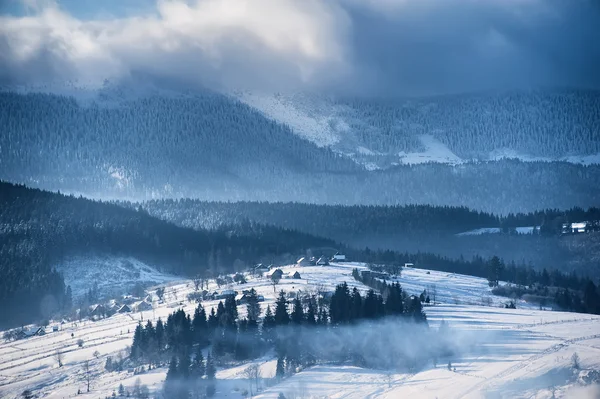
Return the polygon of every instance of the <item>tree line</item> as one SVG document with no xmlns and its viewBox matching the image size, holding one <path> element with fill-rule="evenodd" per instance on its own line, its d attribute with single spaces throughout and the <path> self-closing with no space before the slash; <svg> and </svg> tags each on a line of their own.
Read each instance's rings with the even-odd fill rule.
<svg viewBox="0 0 600 399">
<path fill-rule="evenodd" d="M 533 226 L 541 227 L 540 234 L 547 235 L 557 235 L 561 233 L 562 223 L 592 220 L 600 220 L 600 209 L 595 207 L 585 209 L 577 207 L 561 210 L 555 208 L 523 213 L 512 213 L 501 215 L 479 211 L 460 206 L 402 205 L 332 205 L 291 202 L 250 202 L 246 201 L 232 202 L 204 201 L 196 199 L 183 198 L 181 199 L 157 199 L 140 203 L 116 202 L 122 206 L 133 208 L 140 206 L 152 215 L 185 227 L 214 229 L 222 225 L 238 225 L 250 222 L 276 226 L 341 240 L 369 235 L 397 235 L 409 231 L 413 234 L 454 234 L 481 228 L 502 228 L 507 235 L 516 227 Z"/>
<path fill-rule="evenodd" d="M 351 290 L 346 282 L 338 285 L 330 298 L 296 295 L 292 298 L 283 291 L 280 292 L 273 309 L 268 305 L 263 315 L 256 292 L 253 288 L 246 296 L 245 317 L 240 317 L 234 296 L 229 296 L 208 312 L 199 304 L 192 316 L 180 309 L 169 315 L 165 324 L 160 318 L 155 326 L 149 320 L 144 327 L 140 322 L 135 331 L 131 348 L 131 359 L 137 364 L 161 365 L 169 359 L 169 369 L 164 390 L 167 397 L 180 398 L 201 394 L 214 395 L 216 387 L 215 373 L 217 365 L 232 361 L 244 361 L 257 358 L 273 349 L 277 355 L 276 377 L 282 378 L 304 367 L 320 362 L 349 362 L 366 367 L 379 367 L 388 366 L 377 362 L 367 348 L 355 344 L 363 337 L 344 335 L 354 326 L 379 322 L 386 319 L 427 326 L 426 317 L 419 300 L 407 296 L 398 283 L 386 287 L 384 296 L 372 289 L 362 293 L 355 287 Z M 334 340 L 346 344 L 335 349 L 323 350 L 323 346 Z M 403 358 L 394 360 L 396 367 L 406 367 Z M 403 329 L 400 322 L 398 329 Z"/>
</svg>

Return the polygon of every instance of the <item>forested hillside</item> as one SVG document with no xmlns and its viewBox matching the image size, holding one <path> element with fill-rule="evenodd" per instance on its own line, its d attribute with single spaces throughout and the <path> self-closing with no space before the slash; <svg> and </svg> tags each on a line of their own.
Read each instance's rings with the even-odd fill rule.
<svg viewBox="0 0 600 399">
<path fill-rule="evenodd" d="M 508 233 L 511 228 L 526 226 L 540 226 L 542 235 L 557 235 L 561 233 L 562 223 L 589 220 L 600 220 L 600 208 L 557 210 L 551 209 L 525 213 L 498 215 L 472 210 L 465 207 L 418 205 L 371 206 L 361 205 L 348 206 L 340 205 L 323 205 L 289 202 L 222 202 L 204 201 L 186 198 L 154 200 L 144 202 L 140 205 L 151 214 L 182 226 L 197 228 L 217 228 L 223 224 L 240 224 L 248 221 L 333 237 L 362 237 L 373 234 L 454 234 L 480 228 L 500 227 Z M 121 202 L 124 206 L 132 208 L 137 207 L 136 203 Z"/>
<path fill-rule="evenodd" d="M 341 115 L 359 134 L 362 141 L 374 151 L 387 152 L 391 149 L 410 152 L 419 149 L 406 140 L 401 140 L 396 137 L 430 134 L 444 143 L 458 156 L 465 159 L 486 159 L 495 150 L 509 149 L 534 157 L 558 158 L 571 155 L 600 154 L 600 92 L 579 90 L 539 90 L 510 92 L 455 95 L 409 100 L 359 100 L 341 101 L 351 109 Z"/>
<path fill-rule="evenodd" d="M 289 253 L 293 257 L 311 247 L 335 247 L 333 241 L 274 227 L 266 227 L 248 223 L 230 228 L 225 227 L 211 231 L 182 228 L 151 216 L 144 212 L 104 203 L 27 188 L 23 186 L 0 182 L 0 302 L 6 304 L 0 317 L 0 325 L 34 319 L 40 315 L 40 301 L 50 295 L 60 307 L 67 299 L 63 278 L 53 269 L 57 262 L 69 255 L 115 254 L 134 257 L 154 265 L 160 270 L 189 276 L 205 270 L 214 274 L 233 270 L 234 265 L 242 267 L 265 258 L 272 260 Z"/>
<path fill-rule="evenodd" d="M 362 159 L 376 161 L 381 165 L 397 162 L 399 153 L 416 153 L 426 151 L 426 147 L 420 138 L 425 135 L 434 137 L 462 160 L 486 160 L 504 155 L 528 158 L 561 159 L 565 157 L 600 154 L 600 91 L 569 89 L 539 89 L 527 91 L 488 92 L 412 98 L 343 98 L 329 98 L 322 96 L 305 94 L 283 95 L 265 95 L 242 93 L 239 98 L 274 119 L 289 124 L 296 133 L 323 144 L 328 144 L 342 152 L 355 152 L 355 156 Z"/>
<path fill-rule="evenodd" d="M 112 194 L 131 195 L 173 195 L 181 192 L 226 191 L 230 186 L 238 189 L 244 186 L 245 178 L 259 175 L 268 183 L 276 173 L 280 178 L 287 174 L 350 171 L 359 169 L 356 164 L 294 135 L 284 126 L 271 122 L 245 105 L 220 95 L 208 92 L 186 95 L 107 99 L 99 95 L 96 101 L 83 105 L 74 98 L 42 93 L 19 94 L 3 91 L 0 95 L 0 162 L 1 178 L 22 182 L 35 182 L 46 188 L 59 188 L 89 193 L 99 193 L 105 190 Z"/>
<path fill-rule="evenodd" d="M 552 267 L 568 272 L 573 271 L 600 277 L 600 270 L 597 265 L 600 254 L 596 243 L 600 242 L 600 234 L 588 234 L 583 247 L 581 237 L 561 237 L 562 223 L 589 220 L 600 220 L 600 208 L 558 210 L 544 210 L 521 214 L 497 215 L 474 211 L 463 207 L 405 206 L 359 206 L 321 205 L 294 203 L 239 202 L 233 203 L 183 199 L 178 200 L 156 200 L 144 202 L 141 206 L 152 215 L 185 227 L 200 228 L 217 228 L 222 224 L 241 224 L 249 222 L 272 225 L 326 237 L 356 248 L 388 249 L 412 253 L 419 251 L 450 257 L 470 259 L 474 256 L 490 257 L 497 254 L 508 261 L 529 264 L 537 268 Z M 502 234 L 456 235 L 467 231 L 495 227 L 501 228 Z M 540 226 L 540 232 L 535 234 L 517 234 L 514 228 Z M 134 209 L 138 204 L 120 203 Z"/>
<path fill-rule="evenodd" d="M 287 201 L 351 205 L 360 204 L 376 205 L 419 204 L 463 206 L 496 214 L 531 211 L 544 208 L 596 207 L 600 182 L 600 165 L 583 166 L 565 162 L 525 162 L 514 160 L 464 163 L 456 166 L 434 163 L 415 165 L 397 165 L 384 170 L 367 171 L 352 160 L 300 138 L 285 126 L 271 121 L 248 106 L 224 96 L 211 93 L 127 96 L 122 94 L 99 95 L 82 104 L 74 98 L 40 93 L 24 94 L 0 92 L 0 178 L 41 188 L 85 195 L 96 198 L 139 200 L 187 197 L 215 201 Z"/>
</svg>

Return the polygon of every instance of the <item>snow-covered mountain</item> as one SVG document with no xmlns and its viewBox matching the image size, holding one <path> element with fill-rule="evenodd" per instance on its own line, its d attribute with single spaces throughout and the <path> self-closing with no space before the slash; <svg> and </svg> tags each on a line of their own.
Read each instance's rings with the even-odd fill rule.
<svg viewBox="0 0 600 399">
<path fill-rule="evenodd" d="M 398 164 L 415 164 L 433 162 L 455 165 L 472 161 L 490 161 L 502 159 L 518 159 L 526 162 L 541 161 L 545 162 L 560 161 L 587 165 L 600 163 L 599 131 L 600 123 L 600 92 L 568 90 L 546 90 L 529 92 L 490 93 L 411 99 L 351 99 L 327 97 L 311 94 L 267 94 L 244 92 L 236 93 L 235 97 L 258 110 L 271 119 L 287 125 L 297 134 L 321 146 L 327 146 L 354 159 L 370 168 L 383 168 Z"/>
</svg>

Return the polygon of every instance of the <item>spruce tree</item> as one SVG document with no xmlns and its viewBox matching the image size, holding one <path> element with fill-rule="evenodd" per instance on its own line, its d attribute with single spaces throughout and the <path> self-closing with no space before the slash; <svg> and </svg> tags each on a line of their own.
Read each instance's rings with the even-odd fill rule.
<svg viewBox="0 0 600 399">
<path fill-rule="evenodd" d="M 177 368 L 178 373 L 182 380 L 187 380 L 190 378 L 191 364 L 189 353 L 187 351 L 181 355 L 179 361 Z"/>
<path fill-rule="evenodd" d="M 360 293 L 356 287 L 354 287 L 352 291 L 351 306 L 350 319 L 353 320 L 358 320 L 358 319 L 362 318 L 362 313 L 363 303 L 362 298 Z"/>
<path fill-rule="evenodd" d="M 209 353 L 206 360 L 206 375 L 207 379 L 206 394 L 209 397 L 213 397 L 216 391 L 215 385 L 216 377 L 216 370 L 211 353 Z"/>
<path fill-rule="evenodd" d="M 274 329 L 276 325 L 275 318 L 271 310 L 270 305 L 268 305 L 266 311 L 265 315 L 263 319 L 262 328 L 262 335 L 266 342 L 272 343 L 274 339 Z"/>
<path fill-rule="evenodd" d="M 132 360 L 136 361 L 141 359 L 142 353 L 143 347 L 142 349 L 144 338 L 144 331 L 140 321 L 136 327 L 134 333 L 133 340 L 131 348 L 131 353 L 130 355 Z"/>
<path fill-rule="evenodd" d="M 174 356 L 172 356 L 167 373 L 165 382 L 164 387 L 164 392 L 166 397 L 174 397 L 177 395 L 178 389 L 180 382 L 180 377 L 178 371 L 177 362 L 177 358 Z"/>
<path fill-rule="evenodd" d="M 283 378 L 285 374 L 284 361 L 284 359 L 281 355 L 279 358 L 278 356 L 276 367 L 276 377 L 279 379 Z"/>
<path fill-rule="evenodd" d="M 248 296 L 247 301 L 247 310 L 248 320 L 258 321 L 260 314 L 260 304 L 258 300 L 258 296 L 254 288 L 252 288 Z"/>
<path fill-rule="evenodd" d="M 193 375 L 197 378 L 202 378 L 205 374 L 206 369 L 205 368 L 204 360 L 202 350 L 200 346 L 196 347 L 196 352 L 194 358 L 193 365 L 192 363 Z"/>
<path fill-rule="evenodd" d="M 206 376 L 209 381 L 214 381 L 216 377 L 216 370 L 211 353 L 209 353 L 206 360 Z"/>
<path fill-rule="evenodd" d="M 314 300 L 314 298 L 310 298 L 308 305 L 307 311 L 305 316 L 306 320 L 306 324 L 309 326 L 315 326 L 316 324 L 316 316 L 317 318 Z"/>
<path fill-rule="evenodd" d="M 301 299 L 296 298 L 293 302 L 293 309 L 291 317 L 292 324 L 299 325 L 303 324 L 305 318 L 303 308 L 303 306 L 300 300 Z"/>
<path fill-rule="evenodd" d="M 161 319 L 162 318 L 159 318 L 156 324 L 155 331 L 155 333 L 157 349 L 159 356 L 161 355 L 164 349 L 165 345 L 165 331 L 163 323 Z"/>
<path fill-rule="evenodd" d="M 276 302 L 275 317 L 274 315 L 276 326 L 287 325 L 290 320 L 287 308 L 287 302 L 283 289 L 280 293 L 278 298 Z"/>
</svg>

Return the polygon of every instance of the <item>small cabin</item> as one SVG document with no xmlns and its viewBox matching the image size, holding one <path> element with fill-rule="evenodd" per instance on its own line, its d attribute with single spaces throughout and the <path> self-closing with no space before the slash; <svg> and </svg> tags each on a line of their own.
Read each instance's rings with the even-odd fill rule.
<svg viewBox="0 0 600 399">
<path fill-rule="evenodd" d="M 129 305 L 125 304 L 119 308 L 117 312 L 120 313 L 130 313 L 132 311 Z"/>
<path fill-rule="evenodd" d="M 138 312 L 152 310 L 153 308 L 152 304 L 148 302 L 144 301 L 141 301 L 141 302 L 137 304 L 136 308 Z"/>
<path fill-rule="evenodd" d="M 303 258 L 298 259 L 296 263 L 298 267 L 299 266 L 310 266 L 315 264 L 316 263 L 312 263 L 311 260 L 305 257 L 301 257 Z"/>
<path fill-rule="evenodd" d="M 267 274 L 267 278 L 272 279 L 270 280 L 280 279 L 282 278 L 284 273 L 283 272 L 282 270 L 278 268 L 272 271 Z"/>
<path fill-rule="evenodd" d="M 333 256 L 332 261 L 337 262 L 344 262 L 346 261 L 346 257 L 345 255 L 338 252 Z"/>
<path fill-rule="evenodd" d="M 90 312 L 90 316 L 95 317 L 100 317 L 104 316 L 107 312 L 106 313 L 106 308 L 102 305 L 95 305 L 91 307 Z"/>
<path fill-rule="evenodd" d="M 287 274 L 286 274 L 285 278 L 288 279 L 301 279 L 301 276 L 299 272 L 298 271 L 294 271 Z"/>
<path fill-rule="evenodd" d="M 317 260 L 316 265 L 321 266 L 328 266 L 329 264 L 329 260 L 325 257 L 321 257 Z"/>
<path fill-rule="evenodd" d="M 406 268 L 414 268 L 414 264 L 412 263 L 405 263 L 404 266 Z"/>
</svg>

